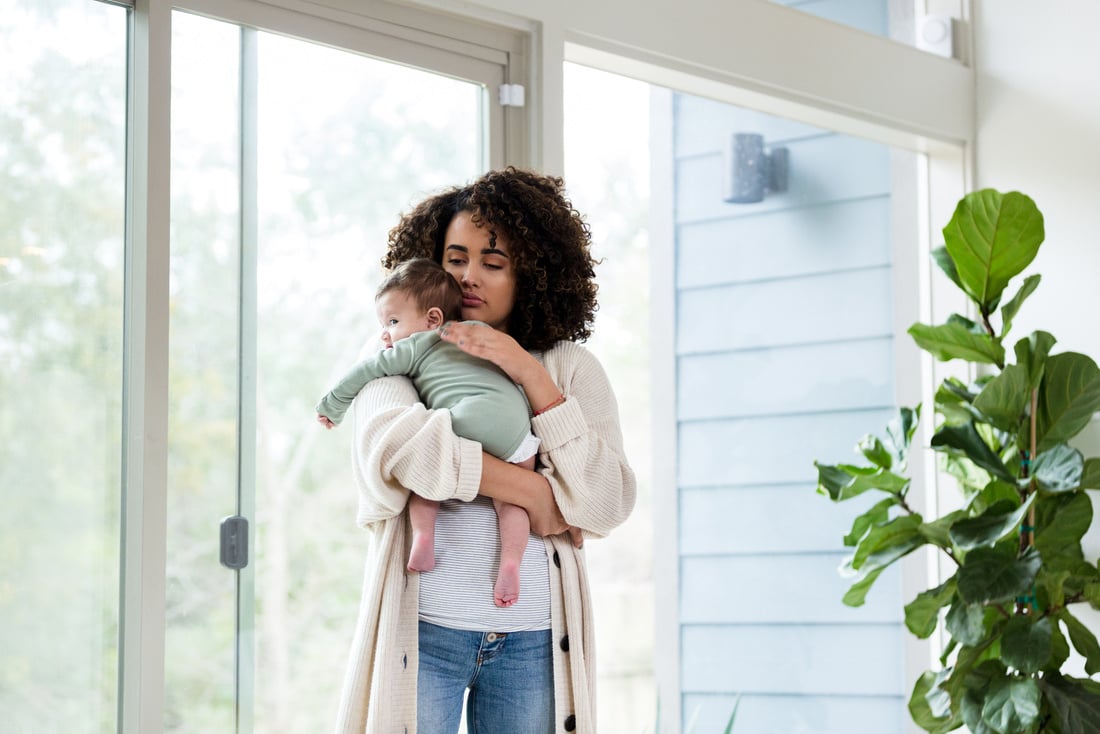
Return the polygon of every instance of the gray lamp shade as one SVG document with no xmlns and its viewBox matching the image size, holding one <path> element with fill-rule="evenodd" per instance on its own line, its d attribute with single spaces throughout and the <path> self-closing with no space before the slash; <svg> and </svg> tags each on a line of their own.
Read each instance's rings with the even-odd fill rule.
<svg viewBox="0 0 1100 734">
<path fill-rule="evenodd" d="M 730 203 L 756 203 L 765 200 L 765 191 L 786 192 L 789 163 L 788 152 L 784 147 L 773 148 L 769 153 L 765 151 L 763 135 L 750 133 L 735 133 L 731 138 L 726 150 L 723 200 Z"/>
</svg>

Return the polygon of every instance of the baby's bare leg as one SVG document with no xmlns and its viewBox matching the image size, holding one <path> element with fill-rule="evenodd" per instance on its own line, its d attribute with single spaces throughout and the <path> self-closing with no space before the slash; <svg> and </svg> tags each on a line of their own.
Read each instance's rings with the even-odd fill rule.
<svg viewBox="0 0 1100 734">
<path fill-rule="evenodd" d="M 518 600 L 520 588 L 520 565 L 527 543 L 530 530 L 530 522 L 526 510 L 519 506 L 494 500 L 494 505 L 497 514 L 500 538 L 500 565 L 494 589 L 494 603 L 500 607 L 509 607 Z"/>
<path fill-rule="evenodd" d="M 433 569 L 435 564 L 434 553 L 434 534 L 436 518 L 438 511 L 438 502 L 429 500 L 412 493 L 408 503 L 412 533 L 412 543 L 407 568 L 411 571 L 429 571 Z"/>
</svg>

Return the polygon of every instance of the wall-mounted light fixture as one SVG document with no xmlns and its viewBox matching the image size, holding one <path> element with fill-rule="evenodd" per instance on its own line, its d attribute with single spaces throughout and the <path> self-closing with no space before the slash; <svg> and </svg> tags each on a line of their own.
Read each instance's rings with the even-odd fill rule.
<svg viewBox="0 0 1100 734">
<path fill-rule="evenodd" d="M 789 153 L 786 147 L 776 147 L 765 153 L 763 135 L 750 133 L 735 133 L 730 140 L 726 152 L 723 200 L 730 203 L 753 203 L 764 201 L 765 191 L 782 192 L 787 190 L 789 162 Z"/>
</svg>

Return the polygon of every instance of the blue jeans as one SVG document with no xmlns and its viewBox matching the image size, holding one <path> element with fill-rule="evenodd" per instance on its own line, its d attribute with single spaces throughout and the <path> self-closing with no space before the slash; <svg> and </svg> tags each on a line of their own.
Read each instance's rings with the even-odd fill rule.
<svg viewBox="0 0 1100 734">
<path fill-rule="evenodd" d="M 464 691 L 469 688 L 467 703 L 467 731 L 471 734 L 554 734 L 554 694 L 552 638 L 550 630 L 503 633 L 485 633 L 449 629 L 421 621 L 419 625 L 419 654 L 417 720 L 418 734 L 457 734 L 460 723 Z"/>
</svg>

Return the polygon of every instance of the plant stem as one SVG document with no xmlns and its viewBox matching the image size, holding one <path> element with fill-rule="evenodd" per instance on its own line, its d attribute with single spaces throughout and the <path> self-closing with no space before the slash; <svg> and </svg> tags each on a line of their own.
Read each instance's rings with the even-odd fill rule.
<svg viewBox="0 0 1100 734">
<path fill-rule="evenodd" d="M 1030 468 L 1036 456 L 1037 442 L 1037 411 L 1038 393 L 1036 388 L 1031 390 L 1030 399 L 1029 436 L 1029 449 L 1026 453 L 1026 461 L 1021 468 L 1021 477 L 1030 479 L 1026 487 L 1020 490 L 1021 502 L 1026 501 L 1029 495 L 1037 491 L 1035 479 Z M 1029 510 L 1027 522 L 1028 531 L 1020 533 L 1018 549 L 1021 556 L 1030 548 L 1034 546 L 1035 514 L 1034 503 Z M 1028 603 L 1016 601 L 1016 614 L 1028 614 L 1030 610 Z M 1033 588 L 1031 597 L 1035 597 Z"/>
<path fill-rule="evenodd" d="M 1065 597 L 1062 604 L 1053 605 L 1044 611 L 1040 618 L 1054 615 L 1067 607 L 1071 604 L 1079 603 L 1085 601 L 1085 597 L 1083 592 L 1079 592 L 1071 596 Z"/>
<path fill-rule="evenodd" d="M 989 320 L 989 314 L 983 307 L 980 311 L 983 325 L 987 332 L 991 337 L 996 337 L 995 331 L 991 324 Z"/>
</svg>

